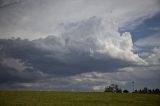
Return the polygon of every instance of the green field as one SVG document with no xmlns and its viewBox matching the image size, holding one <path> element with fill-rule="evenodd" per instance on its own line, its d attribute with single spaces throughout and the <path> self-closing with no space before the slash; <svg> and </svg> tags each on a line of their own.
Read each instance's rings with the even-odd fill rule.
<svg viewBox="0 0 160 106">
<path fill-rule="evenodd" d="M 118 93 L 112 93 L 94 92 L 61 92 L 43 91 L 0 91 L 0 106 L 160 106 L 160 95 L 152 94 L 134 94 L 128 93 L 130 94 Z"/>
</svg>

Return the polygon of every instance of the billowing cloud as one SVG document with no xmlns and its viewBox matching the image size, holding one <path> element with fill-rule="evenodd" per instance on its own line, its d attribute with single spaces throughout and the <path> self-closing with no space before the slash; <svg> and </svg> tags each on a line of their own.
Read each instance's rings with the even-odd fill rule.
<svg viewBox="0 0 160 106">
<path fill-rule="evenodd" d="M 136 88 L 141 88 L 147 86 L 153 88 L 160 87 L 159 82 L 159 63 L 160 65 L 159 56 L 159 33 L 153 35 L 145 38 L 142 37 L 133 43 L 132 38 L 136 35 L 132 35 L 128 29 L 134 30 L 135 26 L 142 24 L 147 19 L 151 18 L 159 12 L 159 0 L 143 0 L 139 1 L 127 0 L 120 1 L 114 0 L 110 1 L 106 0 L 101 1 L 97 0 L 92 1 L 88 0 L 73 1 L 73 0 L 64 1 L 50 0 L 22 0 L 2 0 L 0 3 L 0 60 L 0 89 L 32 89 L 55 90 L 88 90 L 95 90 L 102 91 L 105 87 L 112 83 L 118 84 L 121 88 L 130 89 L 131 85 L 131 81 L 135 81 Z M 146 28 L 146 29 L 158 32 L 158 26 L 153 29 Z M 127 28 L 128 32 L 123 31 Z"/>
<path fill-rule="evenodd" d="M 117 59 L 131 62 L 135 62 L 135 64 L 145 64 L 145 61 L 141 59 L 138 55 L 133 53 L 132 50 L 133 50 L 133 46 L 132 39 L 130 33 L 126 32 L 122 34 L 121 35 L 118 31 L 118 26 L 112 20 L 95 17 L 92 17 L 87 20 L 81 21 L 77 23 L 75 23 L 64 25 L 65 26 L 64 31 L 60 36 L 49 37 L 44 40 L 37 40 L 35 41 L 38 47 L 47 50 L 54 52 L 54 56 L 58 57 L 60 59 L 67 60 L 68 56 L 68 54 L 72 54 L 72 52 L 76 52 L 78 56 L 78 54 L 84 54 L 84 56 L 91 56 L 87 58 L 91 58 L 99 60 L 106 60 L 109 58 Z M 75 58 L 77 57 L 72 57 L 73 61 L 77 61 Z M 70 55 L 73 56 L 75 55 Z"/>
<path fill-rule="evenodd" d="M 160 48 L 154 48 L 152 51 L 151 55 L 150 55 L 146 58 L 146 62 L 147 61 L 151 64 L 155 65 L 159 65 L 160 63 Z"/>
<path fill-rule="evenodd" d="M 1 62 L 2 66 L 14 69 L 19 71 L 14 74 L 12 73 L 16 71 L 12 71 L 8 70 L 9 77 L 2 79 L 3 85 L 2 83 L 1 88 L 8 86 L 8 82 L 14 81 L 13 86 L 16 85 L 25 89 L 31 89 L 29 88 L 38 89 L 57 89 L 61 90 L 66 89 L 70 90 L 71 88 L 77 90 L 90 90 L 88 89 L 97 90 L 101 90 L 107 85 L 113 83 L 117 83 L 122 86 L 126 85 L 130 80 L 135 80 L 138 71 L 134 71 L 140 69 L 133 69 L 132 66 L 137 66 L 137 67 L 146 65 L 147 62 L 141 58 L 133 52 L 133 46 L 132 39 L 130 33 L 126 32 L 121 35 L 118 31 L 118 27 L 113 21 L 97 17 L 90 17 L 92 18 L 75 23 L 69 24 L 65 24 L 61 35 L 55 36 L 49 36 L 43 39 L 32 40 L 32 41 L 17 39 L 8 39 L 10 40 L 1 39 L 1 56 L 5 56 Z M 9 59 L 7 56 L 13 57 Z M 44 85 L 48 85 L 48 87 L 44 87 Z M 14 80 L 9 78 L 14 77 Z M 12 65 L 11 62 L 15 62 Z M 55 86 L 50 85 L 51 83 Z M 6 84 L 3 82 L 7 82 Z M 87 86 L 85 85 L 90 84 Z"/>
<path fill-rule="evenodd" d="M 50 36 L 44 39 L 39 39 L 31 41 L 23 40 L 19 39 L 11 40 L 3 40 L 1 47 L 1 51 L 4 51 L 6 55 L 8 55 L 14 58 L 19 58 L 29 63 L 35 67 L 39 70 L 55 73 L 78 73 L 95 70 L 110 71 L 114 68 L 131 65 L 132 64 L 138 65 L 139 64 L 145 64 L 145 61 L 141 59 L 138 55 L 132 52 L 133 46 L 131 35 L 129 33 L 125 33 L 121 35 L 118 31 L 118 29 L 114 22 L 110 20 L 105 20 L 95 17 L 93 17 L 86 20 L 76 23 L 64 25 L 65 27 L 64 31 L 61 35 L 57 36 Z M 77 67 L 82 67 L 81 69 L 77 69 Z M 8 45 L 11 48 L 7 48 Z M 55 63 L 57 65 L 51 65 Z M 113 66 L 108 66 L 110 64 Z M 63 67 L 60 66 L 63 65 Z M 22 67 L 22 62 L 21 65 Z"/>
</svg>

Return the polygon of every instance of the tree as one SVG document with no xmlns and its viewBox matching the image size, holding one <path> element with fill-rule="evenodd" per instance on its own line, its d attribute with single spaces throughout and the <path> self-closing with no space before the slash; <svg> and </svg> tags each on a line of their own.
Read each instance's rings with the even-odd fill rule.
<svg viewBox="0 0 160 106">
<path fill-rule="evenodd" d="M 114 92 L 121 93 L 122 91 L 123 90 L 119 89 L 117 84 L 111 84 L 110 86 L 106 87 L 104 92 Z"/>
<path fill-rule="evenodd" d="M 129 91 L 127 90 L 123 90 L 123 93 L 129 93 Z"/>
<path fill-rule="evenodd" d="M 110 86 L 105 88 L 105 92 L 113 92 L 114 91 L 113 87 Z"/>
<path fill-rule="evenodd" d="M 119 89 L 115 92 L 120 93 L 122 93 L 122 91 L 123 90 Z"/>
<path fill-rule="evenodd" d="M 133 93 L 134 91 L 134 83 L 136 82 L 132 81 Z"/>
<path fill-rule="evenodd" d="M 150 89 L 149 88 L 148 93 L 152 93 L 152 90 Z"/>
<path fill-rule="evenodd" d="M 132 93 L 137 93 L 139 91 L 137 90 L 136 90 Z"/>
<path fill-rule="evenodd" d="M 142 93 L 142 90 L 140 88 L 139 93 Z"/>
<path fill-rule="evenodd" d="M 155 94 L 160 93 L 160 89 L 156 88 L 157 89 L 148 89 L 147 87 L 143 87 L 145 88 L 139 90 L 135 90 L 134 93 L 151 93 L 149 94 L 153 93 L 157 93 Z"/>
<path fill-rule="evenodd" d="M 157 87 L 155 90 L 155 93 L 160 93 L 160 91 Z"/>
<path fill-rule="evenodd" d="M 148 92 L 148 88 L 146 87 L 144 87 L 142 91 L 143 93 L 147 93 Z"/>
</svg>

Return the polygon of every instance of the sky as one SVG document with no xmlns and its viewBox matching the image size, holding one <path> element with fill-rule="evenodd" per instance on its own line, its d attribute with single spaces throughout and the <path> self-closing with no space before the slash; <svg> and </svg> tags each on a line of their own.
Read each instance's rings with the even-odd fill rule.
<svg viewBox="0 0 160 106">
<path fill-rule="evenodd" d="M 160 18 L 160 0 L 80 0 L 0 0 L 0 89 L 48 90 L 65 91 L 104 91 L 105 88 L 111 84 L 117 84 L 122 89 L 132 90 L 132 81 L 135 81 L 135 89 L 141 89 L 145 87 L 152 88 L 150 89 L 160 88 Z"/>
</svg>

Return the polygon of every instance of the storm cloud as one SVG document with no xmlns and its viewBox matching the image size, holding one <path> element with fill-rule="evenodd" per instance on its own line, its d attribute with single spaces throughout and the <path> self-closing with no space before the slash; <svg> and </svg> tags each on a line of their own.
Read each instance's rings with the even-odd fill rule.
<svg viewBox="0 0 160 106">
<path fill-rule="evenodd" d="M 142 24 L 144 20 L 152 18 L 159 11 L 159 7 L 157 5 L 158 1 L 155 0 L 154 2 L 148 1 L 143 8 L 141 5 L 145 3 L 140 2 L 137 7 L 134 2 L 132 8 L 128 7 L 124 8 L 124 4 L 129 4 L 133 2 L 125 0 L 118 5 L 115 1 L 101 3 L 95 0 L 94 2 L 89 1 L 84 4 L 84 0 L 78 1 L 55 1 L 47 0 L 46 2 L 37 0 L 33 1 L 29 0 L 24 1 L 20 0 L 12 0 L 2 1 L 0 3 L 0 12 L 2 15 L 0 18 L 0 89 L 19 89 L 68 90 L 77 90 L 81 91 L 98 90 L 102 91 L 106 86 L 112 83 L 118 84 L 123 88 L 131 89 L 129 88 L 131 81 L 135 81 L 138 89 L 147 85 L 152 88 L 155 88 L 160 86 L 157 82 L 160 80 L 158 76 L 160 75 L 159 70 L 160 58 L 159 51 L 158 33 L 145 38 L 141 38 L 134 42 L 132 38 L 134 36 L 128 31 L 135 29 L 138 25 Z M 83 5 L 86 10 L 79 8 Z M 39 9 L 42 9 L 41 15 Z M 75 6 L 73 11 L 72 5 Z M 118 7 L 111 8 L 116 5 Z M 138 7 L 140 11 L 136 11 Z M 33 8 L 33 12 L 29 10 Z M 92 10 L 97 10 L 94 12 L 90 11 Z M 97 8 L 96 4 L 99 3 Z M 147 79 L 148 83 L 145 83 Z M 67 14 L 71 12 L 71 14 Z"/>
</svg>

